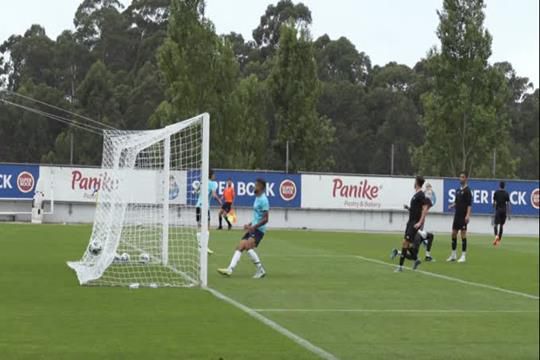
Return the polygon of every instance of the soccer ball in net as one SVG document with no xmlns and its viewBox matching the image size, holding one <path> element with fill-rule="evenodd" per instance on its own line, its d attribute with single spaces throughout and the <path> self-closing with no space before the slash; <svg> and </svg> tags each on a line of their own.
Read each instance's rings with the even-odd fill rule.
<svg viewBox="0 0 540 360">
<path fill-rule="evenodd" d="M 194 194 L 198 194 L 199 193 L 201 184 L 199 180 L 194 180 L 192 184 L 192 191 Z"/>
<path fill-rule="evenodd" d="M 141 253 L 139 257 L 139 262 L 143 264 L 147 264 L 150 260 L 150 258 L 149 254 L 145 253 Z"/>
<path fill-rule="evenodd" d="M 96 256 L 100 254 L 102 250 L 102 246 L 101 242 L 94 240 L 96 241 L 92 241 L 89 246 L 88 249 L 91 254 L 96 255 Z"/>
</svg>

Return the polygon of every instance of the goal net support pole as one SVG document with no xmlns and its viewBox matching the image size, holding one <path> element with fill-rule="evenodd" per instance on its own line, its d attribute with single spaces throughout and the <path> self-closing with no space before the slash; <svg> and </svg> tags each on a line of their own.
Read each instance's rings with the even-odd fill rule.
<svg viewBox="0 0 540 360">
<path fill-rule="evenodd" d="M 206 114 L 206 121 L 203 119 L 202 130 L 203 135 L 202 138 L 202 172 L 201 170 L 202 186 L 201 191 L 203 191 L 201 214 L 201 226 L 200 239 L 201 243 L 200 250 L 200 262 L 201 266 L 200 277 L 201 287 L 207 287 L 207 269 L 209 230 L 208 217 L 209 209 L 209 197 L 207 197 L 209 177 L 209 161 L 210 139 L 210 125 L 209 116 Z"/>
<path fill-rule="evenodd" d="M 164 209 L 163 214 L 162 227 L 163 231 L 162 236 L 162 262 L 164 266 L 168 266 L 168 253 L 169 227 L 170 195 L 170 163 L 171 159 L 170 136 L 169 136 L 164 139 L 164 148 L 163 177 L 162 175 L 163 189 Z"/>
</svg>

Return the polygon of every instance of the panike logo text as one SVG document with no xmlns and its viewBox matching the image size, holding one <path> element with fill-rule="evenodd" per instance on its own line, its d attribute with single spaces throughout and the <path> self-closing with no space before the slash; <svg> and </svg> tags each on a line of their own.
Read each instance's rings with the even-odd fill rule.
<svg viewBox="0 0 540 360">
<path fill-rule="evenodd" d="M 118 180 L 111 177 L 106 171 L 101 173 L 96 177 L 89 176 L 85 176 L 80 170 L 73 170 L 71 174 L 71 190 L 90 190 L 95 191 L 104 190 L 109 191 L 118 188 Z"/>
<path fill-rule="evenodd" d="M 362 180 L 358 183 L 352 184 L 347 184 L 340 178 L 334 178 L 332 182 L 332 196 L 335 198 L 339 197 L 344 198 L 362 199 L 367 200 L 372 200 L 376 199 L 379 195 L 382 187 L 378 185 L 373 185 L 369 183 L 367 179 Z"/>
</svg>

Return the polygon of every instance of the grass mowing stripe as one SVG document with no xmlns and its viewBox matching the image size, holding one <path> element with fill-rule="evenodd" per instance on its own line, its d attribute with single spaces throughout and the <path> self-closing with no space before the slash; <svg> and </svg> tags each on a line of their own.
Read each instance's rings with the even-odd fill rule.
<svg viewBox="0 0 540 360">
<path fill-rule="evenodd" d="M 299 336 L 271 320 L 265 317 L 254 310 L 242 304 L 218 291 L 211 288 L 207 288 L 215 297 L 228 303 L 243 311 L 254 318 L 295 342 L 299 345 L 317 355 L 324 360 L 338 360 L 338 358 L 332 354 L 316 346 L 307 340 Z"/>
<path fill-rule="evenodd" d="M 452 309 L 299 309 L 289 308 L 291 309 L 283 308 L 265 308 L 261 309 L 253 309 L 254 311 L 259 312 L 316 312 L 314 313 L 323 312 L 363 313 L 538 313 L 538 311 L 516 310 L 474 310 Z"/>
<path fill-rule="evenodd" d="M 509 294 L 524 297 L 531 299 L 538 300 L 540 299 L 540 297 L 535 295 L 516 291 L 498 287 L 486 284 L 469 281 L 440 274 L 421 270 L 415 270 L 416 272 L 433 277 L 455 282 L 463 284 L 477 287 L 484 288 Z M 387 262 L 358 255 L 355 255 L 356 258 L 369 262 L 388 266 L 395 267 L 397 266 L 392 263 Z M 413 270 L 408 267 L 405 268 Z"/>
</svg>

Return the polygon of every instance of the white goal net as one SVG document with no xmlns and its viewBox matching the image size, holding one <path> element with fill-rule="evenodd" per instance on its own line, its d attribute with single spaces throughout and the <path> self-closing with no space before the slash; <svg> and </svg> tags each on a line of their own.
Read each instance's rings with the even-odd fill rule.
<svg viewBox="0 0 540 360">
<path fill-rule="evenodd" d="M 102 168 L 109 173 L 111 181 L 103 187 L 98 194 L 94 223 L 91 238 L 81 260 L 76 262 L 68 262 L 68 266 L 75 270 L 80 284 L 112 286 L 171 287 L 207 286 L 207 216 L 200 216 L 201 224 L 196 224 L 195 205 L 199 195 L 193 184 L 200 184 L 197 188 L 204 189 L 208 188 L 209 114 L 204 114 L 157 130 L 139 131 L 105 131 L 104 136 Z M 201 214 L 206 214 L 208 210 L 208 197 L 202 196 Z"/>
</svg>

